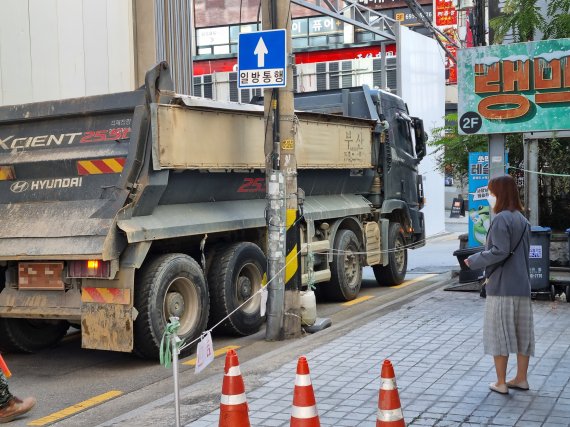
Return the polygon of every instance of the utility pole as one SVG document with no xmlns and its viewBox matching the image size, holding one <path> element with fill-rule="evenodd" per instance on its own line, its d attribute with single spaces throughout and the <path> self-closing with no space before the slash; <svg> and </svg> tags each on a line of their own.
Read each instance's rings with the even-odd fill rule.
<svg viewBox="0 0 570 427">
<path fill-rule="evenodd" d="M 286 29 L 287 62 L 286 67 L 286 87 L 278 89 L 264 89 L 265 120 L 267 124 L 264 149 L 266 162 L 268 246 L 268 279 L 274 278 L 268 287 L 268 298 L 266 339 L 272 341 L 298 337 L 301 333 L 300 300 L 301 272 L 299 261 L 300 243 L 298 222 L 299 216 L 298 204 L 297 167 L 295 152 L 295 131 L 296 125 L 294 111 L 291 33 L 291 2 L 287 0 L 262 0 L 262 30 L 279 29 Z"/>
<path fill-rule="evenodd" d="M 539 193 L 538 176 L 535 172 L 538 171 L 538 139 L 532 136 L 527 136 L 527 134 L 523 134 L 524 164 L 524 203 L 526 216 L 531 225 L 539 225 L 539 202 L 538 197 Z M 535 173 L 527 172 L 531 171 Z"/>
</svg>

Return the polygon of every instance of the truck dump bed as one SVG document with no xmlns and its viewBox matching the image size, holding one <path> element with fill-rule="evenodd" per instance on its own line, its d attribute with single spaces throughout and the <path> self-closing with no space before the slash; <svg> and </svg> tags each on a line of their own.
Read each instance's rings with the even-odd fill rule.
<svg viewBox="0 0 570 427">
<path fill-rule="evenodd" d="M 250 175 L 262 180 L 265 165 L 263 108 L 251 105 L 218 102 L 183 96 L 170 97 L 171 104 L 152 103 L 145 106 L 145 91 L 140 91 L 0 108 L 0 214 L 4 219 L 0 224 L 0 260 L 26 260 L 117 259 L 130 240 L 127 225 L 118 213 L 125 205 L 130 189 L 128 182 L 141 183 L 155 172 L 174 170 L 182 172 L 168 175 L 151 201 L 144 202 L 144 208 L 130 210 L 126 217 L 150 216 L 160 205 L 167 205 L 170 210 L 184 204 L 206 203 L 212 200 L 263 199 L 265 194 L 238 191 L 243 185 L 243 174 L 232 172 L 237 169 L 256 170 Z M 300 179 L 312 193 L 321 186 L 324 194 L 345 190 L 351 193 L 355 184 L 364 192 L 370 187 L 371 176 L 360 174 L 352 177 L 351 170 L 369 170 L 372 166 L 372 121 L 338 116 L 299 112 L 297 155 L 299 168 L 303 170 L 329 170 L 337 175 L 336 184 L 318 185 L 326 172 L 302 172 Z M 150 132 L 142 122 L 148 114 L 134 114 L 137 106 L 150 112 Z M 164 233 L 166 226 L 159 220 L 161 231 L 153 233 L 151 240 L 173 236 Z M 139 174 L 142 158 L 153 160 Z M 186 230 L 182 235 L 193 234 Z"/>
<path fill-rule="evenodd" d="M 124 204 L 129 191 L 121 185 L 121 174 L 129 171 L 131 165 L 127 162 L 135 107 L 144 104 L 144 91 L 139 91 L 50 102 L 0 107 L 0 231 L 0 259 L 67 259 L 96 257 L 101 260 L 117 257 L 124 245 L 113 231 L 116 213 Z"/>
<path fill-rule="evenodd" d="M 152 104 L 153 139 L 155 155 L 155 169 L 265 169 L 264 145 L 265 133 L 264 111 L 262 106 L 215 101 L 187 96 L 179 96 L 175 101 L 176 105 Z M 303 169 L 367 169 L 372 167 L 372 129 L 375 122 L 352 117 L 297 111 L 295 154 L 298 168 Z"/>
</svg>

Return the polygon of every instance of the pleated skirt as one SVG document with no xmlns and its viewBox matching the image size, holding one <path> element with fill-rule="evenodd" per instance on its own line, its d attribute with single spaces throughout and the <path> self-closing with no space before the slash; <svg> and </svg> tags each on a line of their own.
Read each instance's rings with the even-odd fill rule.
<svg viewBox="0 0 570 427">
<path fill-rule="evenodd" d="M 510 296 L 491 296 L 487 295 L 486 300 L 483 333 L 483 337 L 484 353 L 495 356 L 502 355 L 506 356 L 517 353 L 529 356 L 534 356 L 535 343 L 533 317 L 530 297 Z"/>
</svg>

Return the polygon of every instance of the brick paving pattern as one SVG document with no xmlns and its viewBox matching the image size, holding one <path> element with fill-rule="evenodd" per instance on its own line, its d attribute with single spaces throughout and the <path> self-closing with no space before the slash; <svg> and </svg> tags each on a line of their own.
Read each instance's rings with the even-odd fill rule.
<svg viewBox="0 0 570 427">
<path fill-rule="evenodd" d="M 394 364 L 406 424 L 410 426 L 546 426 L 551 427 L 570 426 L 570 304 L 560 301 L 533 301 L 533 309 L 535 321 L 536 355 L 531 360 L 529 371 L 530 392 L 511 390 L 508 397 L 489 391 L 488 384 L 496 379 L 491 357 L 482 354 L 482 325 L 484 302 L 477 293 L 449 292 L 438 290 L 375 320 L 307 354 L 318 409 L 322 426 L 375 426 L 378 400 L 380 367 L 386 357 Z M 253 390 L 246 390 L 252 426 L 288 426 L 297 360 L 293 360 L 267 376 L 263 385 Z M 191 423 L 187 427 L 217 426 L 219 411 L 215 411 Z M 509 377 L 514 376 L 515 356 L 510 356 Z"/>
</svg>

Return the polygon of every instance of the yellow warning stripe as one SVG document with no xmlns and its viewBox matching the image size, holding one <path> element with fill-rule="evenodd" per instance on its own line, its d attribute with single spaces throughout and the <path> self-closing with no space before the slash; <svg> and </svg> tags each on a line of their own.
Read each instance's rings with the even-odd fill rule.
<svg viewBox="0 0 570 427">
<path fill-rule="evenodd" d="M 130 289 L 102 288 L 82 287 L 81 298 L 82 302 L 91 303 L 109 303 L 126 305 L 130 304 Z"/>
<path fill-rule="evenodd" d="M 78 161 L 78 164 L 82 167 L 90 174 L 101 174 L 101 171 L 90 161 Z"/>
<path fill-rule="evenodd" d="M 110 391 L 71 406 L 42 418 L 34 420 L 27 424 L 29 426 L 43 426 L 60 420 L 92 407 L 119 396 L 123 394 L 123 392 L 114 390 L 115 391 Z"/>
<path fill-rule="evenodd" d="M 122 166 L 115 158 L 111 158 L 109 159 L 105 159 L 103 160 L 105 164 L 109 167 L 115 172 L 119 173 L 122 172 L 123 168 L 123 164 Z"/>
<path fill-rule="evenodd" d="M 402 284 L 395 286 L 391 287 L 394 288 L 402 288 L 421 281 L 428 279 L 437 275 L 438 274 L 426 274 L 410 280 L 402 283 Z"/>
<path fill-rule="evenodd" d="M 288 230 L 295 222 L 297 214 L 297 211 L 294 209 L 287 209 L 286 214 L 286 226 Z"/>
<path fill-rule="evenodd" d="M 374 296 L 372 295 L 366 295 L 347 302 L 340 305 L 345 306 L 350 306 L 355 305 L 370 299 L 374 298 Z"/>
<path fill-rule="evenodd" d="M 217 357 L 226 354 L 227 351 L 234 349 L 234 350 L 240 348 L 240 346 L 232 345 L 224 347 L 214 351 L 214 357 Z M 183 365 L 194 366 L 196 365 L 197 359 L 198 358 L 194 358 L 182 363 Z"/>
<path fill-rule="evenodd" d="M 105 158 L 107 159 L 87 160 L 79 160 L 77 163 L 81 174 L 85 174 L 85 172 L 81 172 L 81 167 L 89 174 L 97 174 L 116 173 L 121 173 L 124 167 L 116 158 Z"/>
<path fill-rule="evenodd" d="M 286 209 L 286 249 L 287 251 L 285 263 L 286 263 L 285 270 L 285 285 L 295 276 L 298 270 L 298 259 L 296 239 L 297 239 L 296 232 L 296 228 L 294 225 L 297 218 L 297 209 Z"/>
<path fill-rule="evenodd" d="M 294 276 L 297 271 L 298 267 L 297 256 L 297 245 L 295 245 L 291 251 L 287 254 L 285 262 L 286 262 L 285 273 L 285 284 L 287 284 L 290 279 Z"/>
</svg>

